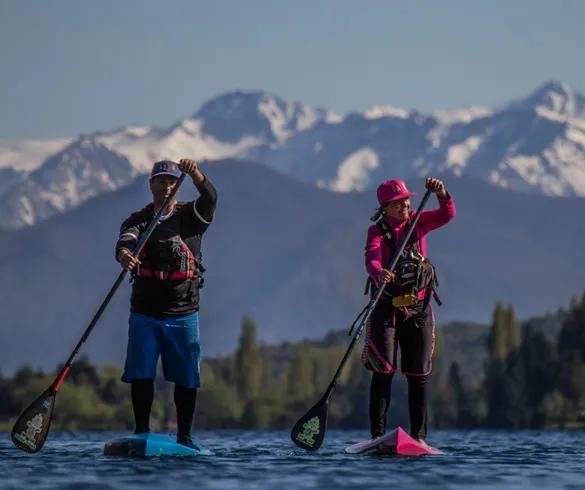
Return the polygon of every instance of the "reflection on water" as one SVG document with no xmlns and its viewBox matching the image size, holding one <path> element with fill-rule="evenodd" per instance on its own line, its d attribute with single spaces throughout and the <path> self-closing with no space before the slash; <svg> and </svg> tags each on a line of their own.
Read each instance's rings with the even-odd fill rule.
<svg viewBox="0 0 585 490">
<path fill-rule="evenodd" d="M 172 459 L 151 459 L 143 460 L 108 458 L 102 455 L 103 443 L 119 433 L 51 433 L 42 452 L 32 455 L 24 453 L 13 447 L 8 434 L 0 434 L 0 489 L 92 488 L 99 489 L 209 488 L 214 489 L 258 488 L 298 489 L 307 488 L 389 488 L 396 485 L 406 489 L 453 488 L 511 489 L 528 488 L 585 488 L 585 432 L 531 432 L 437 431 L 432 433 L 429 442 L 443 451 L 444 455 L 415 458 L 380 456 L 354 456 L 343 453 L 345 447 L 363 438 L 364 432 L 329 431 L 324 446 L 318 452 L 308 453 L 293 447 L 287 432 L 216 431 L 199 433 L 199 440 L 215 452 L 215 456 L 188 460 Z"/>
</svg>

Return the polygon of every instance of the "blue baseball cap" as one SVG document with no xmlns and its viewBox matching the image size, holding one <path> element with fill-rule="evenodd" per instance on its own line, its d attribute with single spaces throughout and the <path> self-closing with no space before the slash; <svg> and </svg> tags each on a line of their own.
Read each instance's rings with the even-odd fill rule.
<svg viewBox="0 0 585 490">
<path fill-rule="evenodd" d="M 159 175 L 169 175 L 174 177 L 178 179 L 181 175 L 181 172 L 178 167 L 177 163 L 170 160 L 162 160 L 154 163 L 151 173 L 150 178 L 151 179 Z"/>
</svg>

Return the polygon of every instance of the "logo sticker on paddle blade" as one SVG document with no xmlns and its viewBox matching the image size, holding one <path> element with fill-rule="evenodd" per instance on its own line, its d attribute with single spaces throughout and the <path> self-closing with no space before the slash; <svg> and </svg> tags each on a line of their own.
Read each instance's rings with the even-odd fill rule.
<svg viewBox="0 0 585 490">
<path fill-rule="evenodd" d="M 14 425 L 11 434 L 12 441 L 18 448 L 31 453 L 38 452 L 43 446 L 47 436 L 54 406 L 54 401 L 55 391 L 51 387 L 21 413 Z"/>
<path fill-rule="evenodd" d="M 316 443 L 314 438 L 320 431 L 320 423 L 319 418 L 316 416 L 303 424 L 302 428 L 303 430 L 295 437 L 298 441 L 311 447 Z"/>
<path fill-rule="evenodd" d="M 30 420 L 26 422 L 27 429 L 24 431 L 19 433 L 15 433 L 14 436 L 18 441 L 24 444 L 34 451 L 37 447 L 36 436 L 42 431 L 43 425 L 43 414 L 38 413 Z"/>
</svg>

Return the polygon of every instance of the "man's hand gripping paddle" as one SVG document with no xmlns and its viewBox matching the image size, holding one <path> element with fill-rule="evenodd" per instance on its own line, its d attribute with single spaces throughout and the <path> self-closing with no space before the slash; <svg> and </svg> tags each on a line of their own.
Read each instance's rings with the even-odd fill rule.
<svg viewBox="0 0 585 490">
<path fill-rule="evenodd" d="M 11 434 L 12 440 L 16 446 L 24 451 L 32 453 L 38 452 L 43 446 L 48 434 L 57 393 L 69 371 L 72 363 L 78 352 L 89 336 L 94 327 L 126 275 L 127 271 L 122 270 L 88 326 L 62 369 L 50 387 L 46 390 L 29 406 L 21 414 L 14 425 Z M 158 224 L 165 209 L 175 196 L 186 175 L 182 173 L 169 196 L 165 200 L 142 235 L 133 253 L 134 256 L 138 256 L 153 231 Z"/>
<path fill-rule="evenodd" d="M 340 375 L 353 349 L 383 292 L 385 287 L 380 287 L 375 296 L 358 316 L 362 318 L 356 331 L 343 357 L 331 382 L 322 398 L 302 417 L 296 423 L 291 432 L 291 439 L 298 446 L 304 449 L 313 451 L 319 449 L 323 442 L 327 426 L 328 403 Z M 405 235 L 388 268 L 389 272 L 393 272 L 414 229 L 432 191 L 428 188 L 415 214 L 410 222 Z"/>
</svg>

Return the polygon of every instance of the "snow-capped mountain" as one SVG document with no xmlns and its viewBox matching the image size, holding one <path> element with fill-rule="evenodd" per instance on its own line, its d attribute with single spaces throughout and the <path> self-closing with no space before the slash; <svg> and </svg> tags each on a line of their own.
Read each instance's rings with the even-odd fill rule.
<svg viewBox="0 0 585 490">
<path fill-rule="evenodd" d="M 359 190 L 373 186 L 389 176 L 411 177 L 450 172 L 454 174 L 477 177 L 499 186 L 513 190 L 559 196 L 585 196 L 585 98 L 572 92 L 565 84 L 550 82 L 526 98 L 493 112 L 480 107 L 449 111 L 442 111 L 429 115 L 383 107 L 377 107 L 363 114 L 351 114 L 337 124 L 323 123 L 310 131 L 300 132 L 277 147 L 255 147 L 248 156 L 305 180 L 336 191 Z"/>
<path fill-rule="evenodd" d="M 330 115 L 322 109 L 316 109 L 304 104 L 286 102 L 279 97 L 269 96 L 261 92 L 239 92 L 216 98 L 203 105 L 193 118 L 202 122 L 202 132 L 219 140 L 234 144 L 246 139 L 251 138 L 268 145 L 284 143 L 290 136 L 302 131 L 309 130 L 322 121 L 328 118 L 335 119 L 335 115 Z"/>
<path fill-rule="evenodd" d="M 36 223 L 56 214 L 73 208 L 90 198 L 107 191 L 112 191 L 127 184 L 137 172 L 126 158 L 97 142 L 91 137 L 81 137 L 64 149 L 46 160 L 42 166 L 32 172 L 25 178 L 21 178 L 2 194 L 3 211 L 0 215 L 0 226 L 6 228 L 15 228 Z"/>
<path fill-rule="evenodd" d="M 511 104 L 534 108 L 537 112 L 541 112 L 552 118 L 585 119 L 585 97 L 573 92 L 568 85 L 557 81 L 552 81 L 545 84 L 525 99 L 516 104 Z"/>
<path fill-rule="evenodd" d="M 138 174 L 147 172 L 156 159 L 189 157 L 201 160 L 215 160 L 235 157 L 258 161 L 297 179 L 339 192 L 368 189 L 392 175 L 407 178 L 448 173 L 478 177 L 495 185 L 513 190 L 559 196 L 585 196 L 585 98 L 560 82 L 548 82 L 527 97 L 496 110 L 475 106 L 426 114 L 380 104 L 362 113 L 353 113 L 342 117 L 304 104 L 287 102 L 276 96 L 260 92 L 233 92 L 210 100 L 191 116 L 167 128 L 134 127 L 82 136 L 64 148 L 66 140 L 39 142 L 0 142 L 1 200 L 0 227 L 18 227 L 27 225 L 76 206 L 91 196 L 126 185 Z M 34 160 L 46 155 L 52 145 L 57 150 L 42 162 Z"/>
<path fill-rule="evenodd" d="M 23 167 L 19 162 L 26 160 L 21 154 L 17 163 L 14 154 L 15 142 L 0 144 L 0 158 L 7 157 L 0 164 L 1 177 L 6 177 L 8 185 L 0 185 L 0 201 L 4 203 L 0 216 L 0 228 L 17 228 L 31 224 L 78 205 L 99 193 L 113 190 L 130 183 L 137 174 L 148 172 L 155 160 L 188 156 L 198 159 L 215 160 L 246 154 L 252 147 L 278 145 L 297 132 L 309 130 L 323 120 L 335 120 L 335 115 L 303 104 L 287 102 L 278 97 L 258 92 L 233 92 L 216 98 L 207 103 L 191 117 L 181 121 L 166 129 L 151 127 L 128 127 L 113 131 L 83 135 L 39 165 L 29 165 L 32 171 L 14 170 Z M 47 141 L 43 147 L 21 143 L 20 147 L 32 157 L 42 153 L 42 149 L 60 146 L 54 141 Z"/>
<path fill-rule="evenodd" d="M 455 173 L 478 177 L 500 186 L 514 190 L 534 192 L 557 196 L 585 196 L 585 98 L 572 92 L 566 85 L 550 81 L 525 99 L 513 103 L 489 116 L 476 119 L 465 125 L 459 124 L 451 126 L 439 145 L 432 159 L 439 170 L 449 169 Z"/>
<path fill-rule="evenodd" d="M 176 158 L 189 155 L 198 159 L 215 160 L 237 156 L 245 156 L 250 149 L 261 146 L 271 147 L 280 145 L 296 133 L 309 130 L 321 122 L 327 120 L 335 120 L 336 116 L 321 109 L 316 109 L 304 104 L 287 102 L 279 97 L 258 92 L 245 92 L 237 91 L 213 99 L 205 104 L 192 116 L 178 122 L 167 129 L 141 127 L 133 127 L 107 133 L 95 135 L 97 141 L 125 156 L 138 171 L 149 171 L 153 161 L 164 158 Z"/>
<path fill-rule="evenodd" d="M 18 171 L 28 172 L 34 170 L 39 166 L 50 156 L 61 150 L 71 142 L 74 138 L 55 138 L 57 139 L 27 140 L 0 140 L 0 169 L 9 168 Z"/>
</svg>

